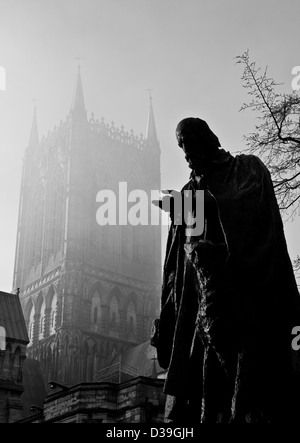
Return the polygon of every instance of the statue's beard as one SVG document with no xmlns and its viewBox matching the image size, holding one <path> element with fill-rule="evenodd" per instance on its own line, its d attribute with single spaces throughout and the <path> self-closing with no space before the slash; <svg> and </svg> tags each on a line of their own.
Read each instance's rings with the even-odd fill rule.
<svg viewBox="0 0 300 443">
<path fill-rule="evenodd" d="M 199 157 L 195 158 L 187 158 L 188 166 L 191 169 L 196 171 L 200 171 L 204 169 L 207 164 L 209 160 L 207 157 Z"/>
<path fill-rule="evenodd" d="M 196 172 L 203 172 L 207 166 L 215 157 L 217 155 L 218 151 L 214 152 L 211 152 L 210 155 L 204 154 L 206 155 L 200 155 L 198 154 L 194 156 L 187 154 L 185 158 L 188 163 L 188 167 Z"/>
</svg>

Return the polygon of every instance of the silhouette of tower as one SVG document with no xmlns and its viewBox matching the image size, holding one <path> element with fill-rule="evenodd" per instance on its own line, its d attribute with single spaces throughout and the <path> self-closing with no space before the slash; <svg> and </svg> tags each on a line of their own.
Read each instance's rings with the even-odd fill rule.
<svg viewBox="0 0 300 443">
<path fill-rule="evenodd" d="M 139 136 L 98 119 L 93 114 L 88 118 L 85 106 L 80 67 L 78 67 L 77 80 L 71 110 L 66 119 L 40 140 L 38 132 L 37 113 L 35 108 L 29 142 L 24 154 L 20 199 L 13 289 L 20 288 L 20 296 L 30 340 L 28 347 L 29 356 L 40 360 L 46 378 L 68 383 L 97 380 L 97 371 L 108 365 L 113 356 L 149 339 L 152 320 L 157 316 L 159 308 L 159 294 L 161 282 L 161 251 L 160 226 L 142 225 L 100 226 L 96 218 L 99 203 L 97 197 L 99 190 L 110 189 L 118 196 L 119 182 L 126 182 L 129 192 L 134 189 L 142 189 L 148 193 L 152 189 L 160 190 L 160 150 L 156 132 L 151 96 L 146 136 Z"/>
</svg>

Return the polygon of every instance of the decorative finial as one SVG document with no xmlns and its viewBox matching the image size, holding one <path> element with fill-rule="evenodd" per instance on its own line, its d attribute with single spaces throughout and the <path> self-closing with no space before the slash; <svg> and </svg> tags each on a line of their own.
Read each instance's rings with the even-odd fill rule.
<svg viewBox="0 0 300 443">
<path fill-rule="evenodd" d="M 149 93 L 149 98 L 151 102 L 152 100 L 152 93 L 153 89 L 151 88 L 147 89 L 147 90 Z"/>
<path fill-rule="evenodd" d="M 80 70 L 81 66 L 80 62 L 81 58 L 82 57 L 75 57 L 75 60 L 77 60 L 78 66 L 78 70 Z"/>
</svg>

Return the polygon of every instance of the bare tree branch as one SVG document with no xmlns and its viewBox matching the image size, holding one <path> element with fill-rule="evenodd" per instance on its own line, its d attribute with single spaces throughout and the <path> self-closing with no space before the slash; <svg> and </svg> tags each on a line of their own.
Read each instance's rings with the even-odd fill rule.
<svg viewBox="0 0 300 443">
<path fill-rule="evenodd" d="M 241 79 L 243 87 L 247 90 L 247 94 L 251 97 L 250 102 L 242 104 L 241 111 L 248 110 L 256 112 L 258 122 L 255 126 L 255 131 L 245 137 L 248 152 L 260 156 L 270 171 L 274 185 L 275 191 L 283 216 L 294 216 L 300 205 L 300 183 L 299 179 L 300 173 L 300 96 L 294 92 L 287 94 L 281 94 L 277 92 L 277 88 L 280 84 L 275 82 L 272 78 L 268 77 L 267 66 L 263 72 L 254 62 L 250 61 L 249 51 L 236 57 L 237 63 L 242 64 L 244 69 Z"/>
</svg>

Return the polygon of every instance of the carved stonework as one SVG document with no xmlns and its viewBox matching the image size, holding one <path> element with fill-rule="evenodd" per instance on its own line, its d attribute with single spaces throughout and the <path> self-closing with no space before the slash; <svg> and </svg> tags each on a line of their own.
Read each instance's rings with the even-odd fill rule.
<svg viewBox="0 0 300 443">
<path fill-rule="evenodd" d="M 78 382 L 95 373 L 95 369 L 109 363 L 112 354 L 147 339 L 145 331 L 153 310 L 145 309 L 150 298 L 156 307 L 160 291 L 161 282 L 149 277 L 156 275 L 154 265 L 160 267 L 153 245 L 160 244 L 158 229 L 149 237 L 151 244 L 145 243 L 145 238 L 134 240 L 139 242 L 136 249 L 132 247 L 132 236 L 124 240 L 129 255 L 125 262 L 121 249 L 121 231 L 114 225 L 105 238 L 96 219 L 99 203 L 95 201 L 99 189 L 110 189 L 118 193 L 120 180 L 128 182 L 128 189 L 160 189 L 160 160 L 158 143 L 150 149 L 149 140 L 114 124 L 99 120 L 93 115 L 87 120 L 83 102 L 79 100 L 82 108 L 74 110 L 38 143 L 38 149 L 26 150 L 26 162 L 22 185 L 22 203 L 24 210 L 20 215 L 18 237 L 18 255 L 13 283 L 20 289 L 23 310 L 29 310 L 28 302 L 31 296 L 35 308 L 33 345 L 29 347 L 31 355 L 40 358 L 47 379 L 57 377 L 63 382 Z M 36 234 L 32 231 L 34 224 L 29 215 L 33 206 L 33 196 L 39 169 L 46 185 L 45 211 L 37 214 L 43 236 L 39 243 L 33 241 Z M 36 263 L 30 276 L 27 272 L 28 264 L 28 238 L 42 252 L 40 262 Z M 46 302 L 43 338 L 39 337 L 39 327 L 41 304 L 38 298 L 41 291 L 45 294 Z M 110 318 L 109 306 L 113 292 L 117 301 L 114 305 L 115 319 Z M 127 315 L 129 302 L 133 301 L 135 313 L 131 317 L 131 323 Z M 60 187 L 51 185 L 58 175 L 60 169 Z M 98 290 L 100 300 L 93 299 L 94 288 Z M 90 352 L 85 356 L 85 345 L 88 340 Z M 93 363 L 91 355 L 92 349 L 98 352 Z M 141 251 L 139 263 L 136 254 L 137 250 Z M 62 349 L 62 336 L 67 350 Z M 153 172 L 154 163 L 159 170 Z M 57 198 L 60 191 L 63 198 Z M 55 307 L 51 300 L 57 300 Z M 64 220 L 60 224 L 53 221 Z M 56 323 L 53 329 L 53 317 Z"/>
</svg>

